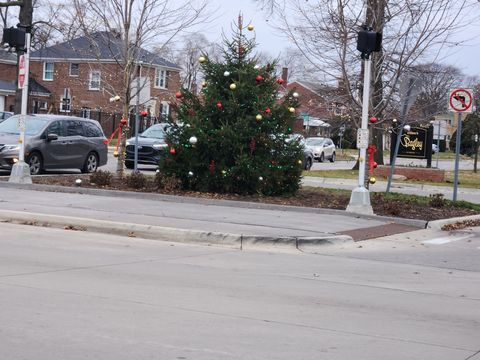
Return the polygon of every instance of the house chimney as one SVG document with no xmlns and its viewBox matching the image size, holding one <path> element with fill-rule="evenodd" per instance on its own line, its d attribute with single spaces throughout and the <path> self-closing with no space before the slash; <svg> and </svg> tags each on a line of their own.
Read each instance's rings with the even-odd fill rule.
<svg viewBox="0 0 480 360">
<path fill-rule="evenodd" d="M 282 75 L 281 77 L 284 82 L 284 84 L 282 85 L 286 86 L 288 82 L 288 69 L 287 67 L 283 67 L 282 70 Z"/>
</svg>

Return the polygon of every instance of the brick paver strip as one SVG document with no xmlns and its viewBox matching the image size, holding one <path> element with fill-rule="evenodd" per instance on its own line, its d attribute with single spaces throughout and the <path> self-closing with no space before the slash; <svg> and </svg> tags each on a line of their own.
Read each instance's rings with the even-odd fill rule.
<svg viewBox="0 0 480 360">
<path fill-rule="evenodd" d="M 370 227 L 357 229 L 341 232 L 339 234 L 351 236 L 355 241 L 359 241 L 364 240 L 386 236 L 397 234 L 404 233 L 412 231 L 419 230 L 419 228 L 414 226 L 394 223 Z"/>
</svg>

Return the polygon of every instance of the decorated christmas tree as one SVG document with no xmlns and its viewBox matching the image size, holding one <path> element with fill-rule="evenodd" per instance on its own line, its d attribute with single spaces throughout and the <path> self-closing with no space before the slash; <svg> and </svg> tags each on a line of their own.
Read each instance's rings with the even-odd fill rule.
<svg viewBox="0 0 480 360">
<path fill-rule="evenodd" d="M 178 116 L 169 129 L 167 139 L 168 147 L 165 158 L 160 165 L 160 173 L 167 177 L 174 176 L 179 179 L 183 188 L 189 190 L 227 193 L 277 195 L 295 193 L 299 188 L 303 162 L 303 151 L 300 143 L 291 137 L 298 101 L 296 93 L 290 92 L 279 101 L 278 92 L 283 81 L 276 76 L 274 64 L 260 65 L 259 59 L 254 56 L 255 38 L 248 38 L 246 34 L 252 34 L 253 25 L 243 26 L 240 15 L 232 41 L 225 40 L 223 61 L 219 62 L 210 61 L 207 53 L 199 58 L 204 78 L 200 94 L 195 94 L 183 89 L 176 94 L 177 100 L 176 109 Z"/>
</svg>

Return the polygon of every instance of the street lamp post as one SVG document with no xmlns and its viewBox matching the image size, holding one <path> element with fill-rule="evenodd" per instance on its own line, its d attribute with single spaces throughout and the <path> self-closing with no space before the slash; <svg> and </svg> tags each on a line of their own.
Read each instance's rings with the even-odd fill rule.
<svg viewBox="0 0 480 360">
<path fill-rule="evenodd" d="M 381 41 L 382 37 L 380 33 L 374 32 L 373 29 L 364 27 L 358 34 L 357 50 L 361 51 L 361 57 L 364 61 L 364 80 L 363 89 L 362 112 L 361 127 L 357 131 L 357 147 L 360 151 L 359 162 L 359 169 L 358 186 L 352 192 L 349 204 L 346 210 L 350 212 L 365 214 L 369 215 L 374 213 L 370 201 L 369 191 L 365 186 L 366 155 L 367 151 L 369 134 L 368 129 L 368 117 L 370 94 L 371 64 L 370 56 L 372 52 L 377 52 L 381 50 Z"/>
<path fill-rule="evenodd" d="M 26 183 L 31 184 L 32 182 L 29 165 L 25 161 L 25 135 L 26 119 L 28 99 L 29 68 L 29 58 L 31 35 L 31 28 L 27 26 L 25 33 L 25 52 L 20 60 L 18 84 L 22 89 L 21 108 L 21 113 L 19 119 L 19 127 L 20 133 L 18 143 L 19 141 L 19 157 L 18 162 L 13 165 L 9 179 L 9 182 L 18 183 Z"/>
</svg>

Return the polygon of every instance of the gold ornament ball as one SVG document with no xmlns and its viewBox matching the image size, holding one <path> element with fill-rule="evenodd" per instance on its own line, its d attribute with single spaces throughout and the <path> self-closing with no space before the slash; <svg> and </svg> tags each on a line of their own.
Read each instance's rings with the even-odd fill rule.
<svg viewBox="0 0 480 360">
<path fill-rule="evenodd" d="M 251 24 L 250 23 L 247 27 L 247 28 L 249 31 L 253 31 L 254 30 L 254 26 Z"/>
<path fill-rule="evenodd" d="M 295 112 L 295 108 L 294 107 L 290 107 L 288 110 L 290 111 L 288 112 L 294 113 Z"/>
<path fill-rule="evenodd" d="M 375 177 L 371 177 L 370 176 L 369 181 L 371 184 L 375 184 L 376 182 L 376 178 Z"/>
<path fill-rule="evenodd" d="M 300 166 L 303 162 L 302 161 L 302 160 L 299 159 L 297 162 Z"/>
<path fill-rule="evenodd" d="M 207 87 L 207 82 L 205 81 L 203 81 L 201 85 L 203 86 L 201 87 Z"/>
<path fill-rule="evenodd" d="M 261 121 L 263 117 L 262 116 L 261 114 L 257 114 L 256 116 L 256 120 L 259 121 Z"/>
<path fill-rule="evenodd" d="M 199 60 L 200 63 L 204 63 L 206 60 L 207 59 L 203 56 L 200 56 L 198 60 Z"/>
<path fill-rule="evenodd" d="M 235 86 L 237 85 L 233 83 L 230 85 L 230 89 L 233 90 L 235 90 L 237 86 Z"/>
<path fill-rule="evenodd" d="M 119 155 L 118 151 L 114 151 L 113 154 L 114 157 L 118 157 Z"/>
</svg>

